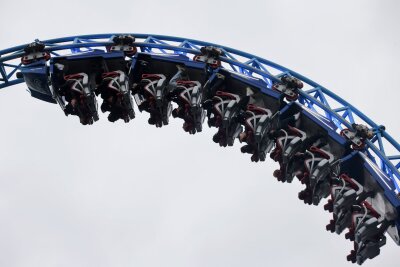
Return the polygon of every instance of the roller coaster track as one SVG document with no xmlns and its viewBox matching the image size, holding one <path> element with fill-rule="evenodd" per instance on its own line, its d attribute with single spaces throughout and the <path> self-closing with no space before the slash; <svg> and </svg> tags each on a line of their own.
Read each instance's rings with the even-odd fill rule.
<svg viewBox="0 0 400 267">
<path fill-rule="evenodd" d="M 306 116 L 318 118 L 338 136 L 333 138 L 340 144 L 344 140 L 350 141 L 357 137 L 358 126 L 363 125 L 371 134 L 366 138 L 362 138 L 363 147 L 352 146 L 352 153 L 334 149 L 324 149 L 320 143 L 311 143 L 312 148 L 304 146 L 297 151 L 306 163 L 307 178 L 296 172 L 296 176 L 309 188 L 314 165 L 308 166 L 309 162 L 317 164 L 325 159 L 330 161 L 330 176 L 339 176 L 338 181 L 356 190 L 368 186 L 364 179 L 353 179 L 347 174 L 337 172 L 334 166 L 337 162 L 344 162 L 356 154 L 367 164 L 370 172 L 382 177 L 377 183 L 381 185 L 380 193 L 385 200 L 382 205 L 386 207 L 383 212 L 374 215 L 377 198 L 371 192 L 361 198 L 359 194 L 355 203 L 359 208 L 352 208 L 353 216 L 364 212 L 356 209 L 366 210 L 362 221 L 367 216 L 387 219 L 383 231 L 387 231 L 397 244 L 399 244 L 400 218 L 397 214 L 400 210 L 400 145 L 387 132 L 384 126 L 376 123 L 355 107 L 326 88 L 296 72 L 270 61 L 248 53 L 216 44 L 201 41 L 169 36 L 129 33 L 116 33 L 75 36 L 40 41 L 44 44 L 44 52 L 54 59 L 77 55 L 89 54 L 100 50 L 111 53 L 110 48 L 116 45 L 114 36 L 135 36 L 133 46 L 135 50 L 127 62 L 133 65 L 138 54 L 147 55 L 184 56 L 180 59 L 187 57 L 187 62 L 194 62 L 192 58 L 206 55 L 205 59 L 197 58 L 199 62 L 204 62 L 207 66 L 209 75 L 197 85 L 192 81 L 178 82 L 175 87 L 189 93 L 189 99 L 194 93 L 197 86 L 202 89 L 216 71 L 227 76 L 234 74 L 238 77 L 257 80 L 262 85 L 259 89 L 263 95 L 274 96 L 280 92 L 282 102 L 284 95 L 294 82 L 301 82 L 302 86 L 295 88 L 296 98 L 286 95 L 285 106 L 295 102 L 304 109 L 295 109 Z M 214 105 L 214 111 L 208 109 L 208 114 L 214 113 L 217 106 L 221 107 L 221 119 L 228 116 L 224 110 L 229 107 L 238 106 L 234 111 L 242 114 L 243 125 L 216 123 L 215 117 L 218 121 L 218 114 L 214 114 L 214 122 L 209 115 L 209 125 L 222 129 L 225 133 L 218 131 L 214 141 L 222 146 L 231 145 L 236 137 L 245 142 L 246 136 L 239 136 L 245 121 L 251 114 L 259 120 L 263 115 L 268 119 L 273 117 L 273 113 L 265 106 L 257 104 L 257 99 L 253 99 L 254 103 L 240 104 L 245 95 L 237 92 L 226 92 L 219 90 L 208 97 L 209 105 Z M 281 164 L 281 168 L 275 175 L 282 181 L 290 182 L 293 177 L 282 178 L 282 172 L 286 171 L 293 155 L 283 160 L 286 144 L 290 138 L 309 138 L 310 133 L 297 124 L 274 126 L 268 127 L 270 142 L 264 151 L 268 152 L 275 147 L 270 157 Z M 0 50 L 0 89 L 25 82 L 24 68 L 29 67 L 32 62 L 21 62 L 21 58 L 28 55 L 26 48 L 28 44 Z M 347 259 L 360 264 L 366 259 L 356 253 L 364 243 L 355 233 L 345 236 L 357 243 L 352 256 Z M 221 53 L 216 57 L 219 65 L 210 68 L 211 63 L 206 60 L 210 57 L 203 48 L 216 48 Z M 156 76 L 142 76 L 142 87 L 155 81 L 171 80 L 171 77 L 161 77 L 162 73 L 156 73 Z M 200 97 L 198 106 L 200 114 L 205 106 L 205 102 Z M 254 149 L 247 147 L 241 150 L 254 155 Z M 222 135 L 235 137 L 231 140 L 222 141 Z M 329 180 L 330 189 L 340 185 Z M 173 116 L 183 118 L 187 115 L 180 115 L 178 109 Z M 201 124 L 197 128 L 190 133 L 201 132 Z M 251 160 L 263 160 L 263 156 L 258 155 Z M 310 204 L 303 193 L 299 198 Z M 169 101 L 180 101 L 178 94 Z M 385 243 L 374 235 L 374 242 Z M 330 204 L 335 203 L 335 196 L 333 192 Z M 281 113 L 289 112 L 280 106 Z M 78 81 L 84 80 L 84 76 L 78 76 Z M 326 209 L 333 211 L 328 202 Z M 237 133 L 226 134 L 235 129 Z M 133 113 L 126 121 L 134 118 Z M 351 232 L 358 231 L 349 227 Z M 114 73 L 110 77 L 120 76 Z M 379 225 L 385 224 L 378 220 Z M 271 132 L 276 133 L 272 138 Z M 332 152 L 331 159 L 328 152 Z M 140 50 L 136 53 L 136 47 Z M 296 169 L 304 167 L 292 167 Z"/>
</svg>

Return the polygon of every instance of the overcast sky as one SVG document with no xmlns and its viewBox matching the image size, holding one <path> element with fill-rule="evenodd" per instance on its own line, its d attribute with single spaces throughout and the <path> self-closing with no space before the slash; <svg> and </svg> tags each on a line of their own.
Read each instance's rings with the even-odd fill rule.
<svg viewBox="0 0 400 267">
<path fill-rule="evenodd" d="M 76 117 L 65 117 L 59 107 L 30 98 L 23 84 L 0 90 L 0 267 L 82 267 L 169 266 L 173 267 L 270 266 L 350 266 L 346 258 L 353 245 L 342 236 L 329 233 L 324 229 L 331 216 L 320 207 L 305 206 L 296 196 L 302 185 L 278 183 L 271 175 L 277 164 L 273 162 L 252 163 L 249 156 L 240 153 L 239 146 L 222 149 L 210 140 L 215 130 L 206 128 L 203 133 L 191 136 L 182 130 L 182 121 L 173 119 L 169 126 L 158 129 L 147 124 L 148 114 L 141 114 L 131 123 L 109 123 L 104 115 L 100 121 L 89 127 L 82 126 Z M 395 0 L 277 1 L 114 1 L 62 1 L 13 1 L 1 0 L 0 5 L 0 49 L 33 41 L 72 35 L 115 32 L 151 33 L 191 38 L 221 44 L 258 55 L 297 71 L 325 86 L 353 104 L 380 124 L 384 124 L 393 137 L 399 139 L 400 132 L 398 100 L 400 96 L 399 76 L 400 66 L 400 2 Z M 398 266 L 399 249 L 390 238 L 377 259 L 365 262 L 365 266 Z"/>
</svg>

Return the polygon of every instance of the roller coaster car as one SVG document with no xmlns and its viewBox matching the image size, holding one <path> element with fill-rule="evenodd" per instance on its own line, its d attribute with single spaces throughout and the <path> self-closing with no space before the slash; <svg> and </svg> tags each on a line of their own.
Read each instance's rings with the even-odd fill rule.
<svg viewBox="0 0 400 267">
<path fill-rule="evenodd" d="M 380 248 L 386 243 L 385 232 L 389 234 L 398 245 L 400 245 L 399 237 L 400 223 L 398 217 L 400 210 L 400 199 L 396 196 L 394 183 L 364 154 L 358 151 L 355 151 L 341 159 L 341 167 L 342 174 L 336 178 L 332 179 L 331 192 L 331 198 L 324 208 L 333 213 L 333 218 L 327 226 L 327 230 L 339 234 L 346 228 L 349 228 L 349 232 L 344 236 L 354 242 L 354 248 L 347 258 L 350 262 L 361 264 L 367 259 L 371 259 L 380 254 Z"/>
<path fill-rule="evenodd" d="M 287 182 L 291 182 L 294 176 L 299 175 L 299 179 L 302 179 L 302 174 L 298 166 L 303 166 L 304 156 L 300 156 L 308 149 L 312 146 L 324 149 L 328 153 L 335 155 L 336 159 L 340 158 L 348 152 L 343 148 L 347 141 L 336 133 L 336 126 L 324 117 L 311 110 L 304 108 L 300 105 L 293 102 L 282 109 L 280 114 L 278 130 L 271 132 L 270 136 L 275 139 L 275 147 L 270 155 L 273 160 L 279 162 L 281 168 L 274 172 L 274 176 L 280 181 Z M 322 174 L 332 167 L 329 163 L 324 171 L 320 170 L 317 173 Z"/>
<path fill-rule="evenodd" d="M 158 127 L 168 124 L 168 119 L 171 113 L 176 117 L 180 117 L 186 120 L 184 124 L 184 130 L 193 133 L 201 130 L 202 115 L 200 111 L 203 91 L 190 86 L 190 84 L 196 84 L 202 86 L 208 79 L 209 74 L 206 69 L 206 63 L 190 61 L 189 58 L 183 55 L 171 55 L 142 53 L 138 53 L 132 60 L 130 75 L 130 79 L 134 87 L 133 92 L 135 99 L 140 111 L 144 110 L 150 113 L 149 123 L 154 124 Z M 175 101 L 179 105 L 183 105 L 171 112 L 172 107 L 170 101 Z M 185 99 L 189 100 L 190 105 L 196 105 L 186 110 L 184 105 L 189 103 Z M 179 96 L 184 91 L 185 96 Z M 191 114 L 192 111 L 197 114 Z M 195 104 L 199 101 L 199 105 Z"/>
<path fill-rule="evenodd" d="M 375 163 L 363 153 L 355 151 L 343 159 L 341 165 L 341 169 L 357 180 L 357 182 L 363 185 L 364 196 L 360 198 L 361 200 L 365 199 L 372 205 L 373 209 L 383 216 L 384 216 L 386 221 L 394 221 L 394 224 L 389 226 L 387 232 L 399 246 L 400 244 L 400 220 L 397 219 L 400 212 L 400 199 L 396 194 L 396 188 L 391 179 L 378 168 L 377 168 Z M 375 192 L 373 194 L 369 192 Z"/>
<path fill-rule="evenodd" d="M 287 75 L 285 75 L 280 78 L 281 80 L 280 82 L 273 84 L 272 89 L 280 93 L 285 96 L 285 98 L 289 101 L 293 101 L 297 100 L 298 96 L 298 90 L 302 88 L 303 87 L 303 83 L 298 79 L 294 77 Z"/>
<path fill-rule="evenodd" d="M 268 86 L 264 80 L 257 78 L 239 74 L 223 69 L 219 69 L 217 73 L 212 77 L 206 87 L 207 94 L 212 96 L 218 90 L 238 95 L 242 98 L 247 97 L 249 98 L 247 107 L 242 107 L 238 119 L 245 128 L 245 132 L 241 133 L 239 140 L 248 143 L 240 149 L 244 153 L 252 153 L 251 161 L 265 160 L 265 155 L 271 150 L 271 139 L 267 137 L 270 131 L 276 128 L 278 117 L 277 113 L 281 106 L 279 93 L 266 89 Z M 266 114 L 260 115 L 267 110 Z M 275 116 L 270 115 L 275 113 Z"/>
<path fill-rule="evenodd" d="M 66 115 L 78 115 L 82 124 L 91 124 L 99 119 L 98 115 L 97 104 L 95 93 L 97 85 L 101 84 L 103 79 L 102 74 L 114 71 L 125 71 L 127 66 L 122 52 L 107 53 L 100 50 L 93 50 L 93 51 L 52 58 L 50 62 L 51 88 L 53 97 L 60 105 Z"/>
<path fill-rule="evenodd" d="M 245 128 L 244 132 L 240 134 L 239 139 L 242 142 L 248 143 L 240 148 L 243 153 L 248 153 L 252 154 L 251 160 L 255 162 L 261 161 L 265 161 L 266 154 L 270 152 L 274 144 L 274 140 L 270 138 L 269 133 L 277 128 L 279 115 L 278 111 L 274 114 L 268 109 L 259 107 L 253 104 L 249 104 L 246 110 L 241 117 L 241 121 Z"/>
<path fill-rule="evenodd" d="M 117 70 L 115 71 L 107 72 L 102 74 L 102 80 L 96 91 L 96 94 L 100 94 L 103 100 L 101 107 L 102 112 L 110 111 L 108 118 L 109 122 L 114 122 L 119 119 L 123 119 L 126 123 L 135 118 L 135 116 L 129 82 L 127 75 L 122 70 Z"/>
<path fill-rule="evenodd" d="M 372 259 L 380 254 L 380 247 L 386 244 L 386 238 L 384 234 L 389 224 L 385 220 L 367 201 L 363 201 L 360 205 L 356 205 L 352 207 L 353 213 L 352 212 L 351 224 L 349 231 L 346 235 L 346 238 L 354 241 L 354 248 L 347 257 L 347 261 L 356 262 L 361 265 L 366 259 Z"/>
<path fill-rule="evenodd" d="M 280 94 L 267 89 L 267 83 L 260 79 L 232 72 L 225 69 L 217 69 L 210 77 L 204 87 L 205 94 L 207 99 L 203 105 L 207 111 L 209 126 L 219 128 L 218 132 L 213 139 L 222 146 L 232 145 L 234 140 L 243 130 L 241 124 L 245 125 L 245 121 L 250 118 L 244 114 L 248 105 L 262 109 L 267 109 L 275 113 L 280 109 Z M 265 135 L 267 135 L 270 127 L 270 119 L 263 118 L 258 129 L 263 132 L 257 133 L 258 140 L 250 141 L 252 135 L 249 131 L 249 138 L 245 137 L 246 133 L 242 134 L 241 141 L 247 141 L 252 142 L 241 150 L 245 153 L 253 153 L 252 160 L 255 161 L 265 158 L 265 150 L 268 150 L 268 144 L 265 149 Z M 258 117 L 253 119 L 258 121 Z"/>
</svg>

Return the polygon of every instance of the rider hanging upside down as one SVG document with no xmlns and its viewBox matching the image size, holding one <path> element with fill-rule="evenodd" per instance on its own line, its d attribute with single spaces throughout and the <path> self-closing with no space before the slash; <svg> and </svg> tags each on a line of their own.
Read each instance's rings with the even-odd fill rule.
<svg viewBox="0 0 400 267">
<path fill-rule="evenodd" d="M 178 104 L 178 107 L 172 111 L 173 118 L 180 118 L 184 120 L 183 129 L 191 134 L 202 131 L 202 123 L 205 117 L 204 111 L 200 105 L 202 96 L 201 95 L 201 84 L 197 81 L 178 81 L 177 86 L 171 94 L 172 100 Z"/>
<path fill-rule="evenodd" d="M 168 118 L 171 112 L 172 107 L 171 104 L 167 98 L 167 81 L 165 75 L 161 74 L 143 74 L 142 79 L 140 83 L 137 87 L 138 89 L 134 91 L 135 95 L 139 98 L 138 106 L 140 111 L 144 110 L 150 113 L 150 117 L 148 123 L 157 127 L 161 127 L 168 124 Z"/>
<path fill-rule="evenodd" d="M 65 99 L 68 103 L 65 107 L 65 111 L 66 115 L 74 115 L 79 116 L 81 124 L 86 125 L 93 123 L 93 119 L 89 108 L 86 102 L 85 91 L 85 87 L 88 83 L 88 75 L 84 73 L 78 73 L 76 74 L 67 75 L 64 77 L 65 83 L 60 88 L 60 95 L 65 97 Z"/>
<path fill-rule="evenodd" d="M 99 95 L 100 94 L 103 101 L 101 108 L 102 112 L 110 112 L 108 119 L 110 122 L 114 122 L 122 118 L 125 122 L 129 122 L 129 120 L 134 118 L 134 113 L 133 109 L 132 102 L 129 90 L 129 84 L 126 76 L 123 71 L 118 70 L 111 72 L 103 73 L 102 77 L 102 81 L 97 90 L 96 94 Z"/>
<path fill-rule="evenodd" d="M 239 137 L 240 142 L 248 143 L 242 147 L 241 150 L 244 153 L 248 153 L 252 154 L 251 160 L 255 162 L 264 161 L 268 152 L 273 148 L 274 140 L 269 137 L 269 133 L 276 128 L 277 121 L 278 115 L 273 116 L 271 111 L 268 109 L 249 104 L 246 110 L 241 117 L 242 125 L 243 123 L 245 127 L 245 131 L 240 134 Z"/>
</svg>

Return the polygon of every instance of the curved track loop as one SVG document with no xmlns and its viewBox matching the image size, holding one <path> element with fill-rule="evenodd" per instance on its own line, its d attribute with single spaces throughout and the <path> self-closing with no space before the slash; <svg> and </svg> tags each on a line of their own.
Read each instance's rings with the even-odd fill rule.
<svg viewBox="0 0 400 267">
<path fill-rule="evenodd" d="M 306 188 L 299 193 L 299 199 L 308 204 L 318 205 L 324 198 L 330 198 L 324 208 L 334 215 L 326 230 L 339 234 L 348 228 L 345 237 L 354 242 L 354 248 L 347 258 L 350 262 L 361 264 L 367 259 L 377 256 L 386 241 L 386 231 L 399 244 L 400 219 L 399 170 L 400 146 L 385 130 L 347 102 L 322 86 L 295 72 L 269 61 L 250 54 L 226 47 L 200 41 L 166 36 L 139 34 L 102 34 L 69 37 L 31 43 L 0 51 L 0 88 L 20 83 L 25 81 L 32 96 L 45 101 L 59 104 L 66 115 L 77 115 L 82 125 L 91 124 L 98 120 L 98 99 L 103 99 L 99 110 L 109 113 L 108 120 L 114 122 L 120 119 L 127 122 L 135 118 L 134 100 L 140 112 L 150 112 L 149 124 L 161 127 L 168 124 L 170 115 L 183 120 L 183 129 L 190 134 L 201 133 L 204 121 L 217 130 L 212 140 L 222 146 L 231 146 L 238 141 L 243 144 L 241 151 L 250 154 L 252 162 L 264 161 L 268 155 L 280 165 L 274 174 L 278 181 L 291 183 L 296 177 Z"/>
<path fill-rule="evenodd" d="M 221 58 L 224 67 L 249 76 L 263 77 L 271 85 L 278 80 L 281 75 L 288 74 L 301 80 L 305 85 L 300 92 L 299 102 L 315 110 L 335 123 L 340 128 L 350 128 L 353 123 L 363 123 L 369 126 L 374 132 L 374 138 L 366 142 L 368 155 L 393 181 L 396 185 L 396 193 L 400 192 L 399 182 L 400 178 L 400 144 L 386 132 L 383 126 L 374 122 L 352 105 L 324 87 L 294 71 L 262 58 L 235 49 L 206 42 L 176 37 L 145 34 L 130 34 L 136 37 L 136 46 L 143 52 L 151 52 L 191 54 L 197 54 L 201 46 L 216 46 L 222 49 L 223 54 Z M 47 50 L 54 56 L 83 51 L 89 51 L 95 48 L 102 48 L 113 43 L 110 40 L 111 36 L 119 34 L 97 34 L 66 37 L 43 41 Z M 19 59 L 24 53 L 25 44 L 0 51 L 0 88 L 2 88 L 23 82 L 23 79 L 18 79 L 15 74 L 21 66 Z"/>
</svg>

